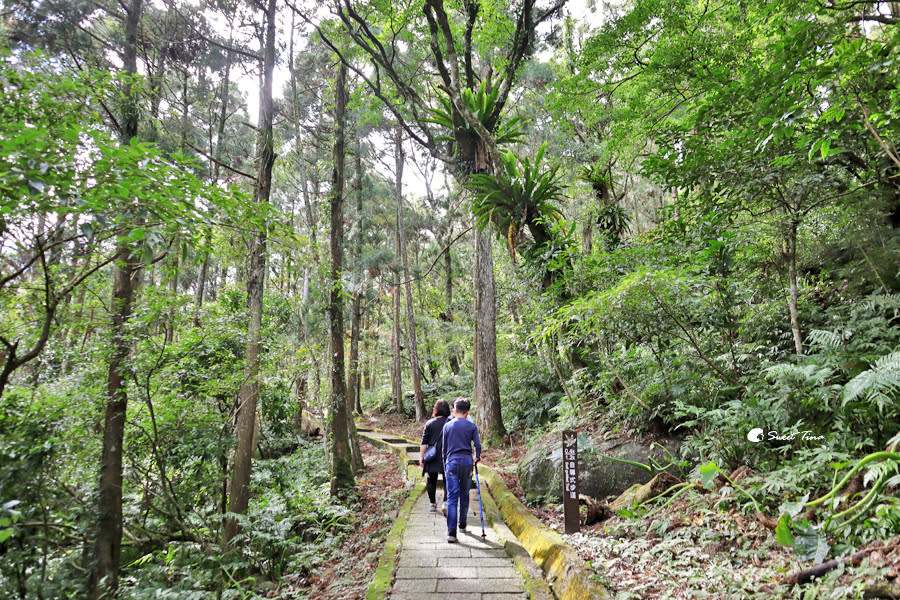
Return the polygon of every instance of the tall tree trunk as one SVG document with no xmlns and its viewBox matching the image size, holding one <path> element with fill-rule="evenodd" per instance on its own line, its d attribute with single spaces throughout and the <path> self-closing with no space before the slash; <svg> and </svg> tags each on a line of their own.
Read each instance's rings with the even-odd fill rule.
<svg viewBox="0 0 900 600">
<path fill-rule="evenodd" d="M 351 308 L 351 330 L 349 364 L 347 383 L 348 397 L 350 404 L 356 413 L 361 414 L 359 382 L 359 351 L 361 308 L 362 297 L 364 293 L 362 284 L 353 296 Z M 356 181 L 355 185 L 356 209 L 355 219 L 359 228 L 354 245 L 355 260 L 357 264 L 357 274 L 362 282 L 364 275 L 361 265 L 363 221 L 362 216 L 362 170 L 361 147 L 358 142 L 354 158 Z"/>
<path fill-rule="evenodd" d="M 417 421 L 424 421 L 428 415 L 425 409 L 420 375 L 413 300 L 412 296 L 405 237 L 403 229 L 403 221 L 402 212 L 403 208 L 402 183 L 404 159 L 404 152 L 402 146 L 402 130 L 398 125 L 395 138 L 395 163 L 396 185 L 395 189 L 397 209 L 396 221 L 397 235 L 397 244 L 402 264 L 406 299 L 409 345 L 414 394 L 414 402 Z"/>
<path fill-rule="evenodd" d="M 796 268 L 798 227 L 796 220 L 792 219 L 785 242 L 785 252 L 787 261 L 790 292 L 788 302 L 791 328 L 796 354 L 803 355 L 803 341 L 800 328 L 798 304 L 799 298 L 797 266 Z"/>
<path fill-rule="evenodd" d="M 249 503 L 249 487 L 256 434 L 256 416 L 260 385 L 260 351 L 263 299 L 267 259 L 267 227 L 261 223 L 252 242 L 247 280 L 249 322 L 246 352 L 246 378 L 239 391 L 236 428 L 236 442 L 233 461 L 233 472 L 229 492 L 229 513 L 244 513 Z M 273 103 L 272 92 L 275 57 L 275 0 L 268 0 L 265 11 L 266 27 L 259 115 L 257 150 L 257 180 L 255 188 L 255 202 L 260 205 L 269 203 L 271 190 L 272 170 L 275 159 L 273 132 Z M 239 530 L 238 522 L 230 518 L 225 524 L 224 539 L 227 543 Z"/>
<path fill-rule="evenodd" d="M 401 296 L 399 271 L 394 269 L 394 281 L 393 288 L 391 292 L 393 305 L 392 316 L 392 335 L 391 339 L 392 355 L 391 378 L 392 397 L 394 404 L 395 411 L 399 414 L 403 413 L 402 367 L 401 359 L 400 322 L 400 306 L 401 302 L 400 297 Z"/>
<path fill-rule="evenodd" d="M 178 291 L 178 284 L 180 268 L 180 252 L 178 251 L 179 237 L 177 233 L 173 236 L 170 250 L 168 251 L 167 270 L 168 285 L 170 294 L 170 307 L 166 318 L 165 331 L 165 337 L 166 343 L 173 343 L 175 335 L 175 326 L 176 312 L 175 307 Z"/>
<path fill-rule="evenodd" d="M 586 214 L 582 226 L 582 249 L 585 254 L 591 254 L 593 245 L 592 243 L 594 224 L 594 216 L 593 211 L 589 209 Z"/>
<path fill-rule="evenodd" d="M 342 303 L 341 292 L 341 274 L 343 265 L 343 193 L 345 150 L 344 134 L 346 115 L 346 66 L 341 62 L 336 71 L 332 185 L 330 195 L 330 253 L 331 257 L 329 302 L 328 311 L 331 392 L 330 396 L 330 451 L 332 466 L 330 491 L 332 496 L 345 496 L 355 485 L 349 434 L 353 424 L 348 415 L 345 383 Z"/>
<path fill-rule="evenodd" d="M 346 400 L 348 431 L 353 469 L 356 474 L 365 471 L 365 465 L 361 450 L 353 416 L 353 412 L 363 413 L 359 404 L 359 345 L 361 302 L 363 291 L 361 285 L 354 295 L 351 307 L 351 334 L 350 367 L 347 377 L 348 381 Z M 355 259 L 358 265 L 362 249 L 362 193 L 360 146 L 357 142 L 357 148 L 355 154 L 355 166 L 356 182 L 355 187 L 356 205 L 355 216 L 360 229 L 357 233 L 355 244 Z M 358 268 L 361 278 L 363 273 Z"/>
<path fill-rule="evenodd" d="M 361 388 L 369 391 L 373 390 L 370 357 L 374 354 L 373 349 L 374 348 L 373 337 L 371 330 L 372 311 L 367 311 L 364 317 L 362 338 L 363 342 L 361 384 Z"/>
<path fill-rule="evenodd" d="M 445 294 L 446 308 L 445 317 L 447 322 L 453 322 L 454 318 L 453 313 L 453 271 L 451 251 L 449 247 L 444 255 L 445 271 Z M 450 369 L 453 375 L 458 375 L 460 371 L 459 357 L 455 343 L 451 341 L 448 360 Z M 447 239 L 448 245 L 452 234 L 448 231 Z"/>
<path fill-rule="evenodd" d="M 98 520 L 95 527 L 94 560 L 88 581 L 88 594 L 91 599 L 113 598 L 117 594 L 123 524 L 122 500 L 123 494 L 123 447 L 127 408 L 126 379 L 131 343 L 126 327 L 131 318 L 135 293 L 139 285 L 140 265 L 136 257 L 137 253 L 122 236 L 118 241 L 111 314 L 111 353 L 107 381 L 107 393 L 98 499 Z M 138 33 L 143 0 L 130 0 L 126 12 L 123 68 L 127 79 L 123 96 L 126 100 L 122 122 L 121 141 L 128 145 L 138 134 L 138 113 L 137 90 L 132 87 L 132 78 L 137 75 L 137 51 Z"/>
<path fill-rule="evenodd" d="M 476 417 L 483 441 L 488 444 L 500 443 L 506 432 L 503 424 L 500 406 L 496 345 L 496 302 L 492 250 L 489 231 L 475 229 L 475 303 L 474 356 L 473 360 L 474 380 L 473 402 L 477 408 Z M 486 140 L 474 135 L 470 143 L 475 152 L 468 163 L 473 166 L 472 172 L 492 172 L 499 162 L 499 158 L 491 159 L 492 155 L 497 154 L 495 145 L 492 151 Z"/>
<path fill-rule="evenodd" d="M 354 295 L 351 307 L 351 328 L 350 367 L 348 375 L 348 398 L 353 410 L 357 414 L 362 414 L 360 387 L 360 360 L 359 356 L 361 329 L 362 307 L 362 290 Z"/>
<path fill-rule="evenodd" d="M 224 140 L 228 111 L 230 84 L 230 74 L 232 63 L 232 52 L 226 52 L 224 73 L 222 81 L 220 102 L 215 142 L 215 158 L 211 161 L 212 185 L 218 185 L 224 154 Z M 195 301 L 194 325 L 200 327 L 200 314 L 205 298 L 208 273 L 210 261 L 211 230 L 206 232 L 201 268 Z M 232 38 L 232 29 L 229 29 L 229 43 Z M 233 21 L 228 25 L 233 28 Z"/>
<path fill-rule="evenodd" d="M 422 368 L 423 377 L 426 377 L 426 381 L 434 380 L 437 376 L 438 372 L 437 367 L 437 363 L 434 359 L 433 348 L 429 334 L 429 330 L 424 322 L 421 322 L 422 334 L 422 338 L 424 341 L 426 360 Z M 425 301 L 425 295 L 422 284 L 422 279 L 418 278 L 416 284 L 419 297 L 419 309 L 421 314 L 427 314 L 427 309 Z M 427 366 L 429 379 L 424 375 Z"/>
<path fill-rule="evenodd" d="M 200 271 L 198 278 L 197 290 L 195 298 L 195 307 L 193 321 L 195 327 L 199 327 L 201 323 L 200 315 L 205 298 L 206 284 L 209 274 L 211 235 L 211 231 L 207 230 L 204 240 L 203 256 Z"/>
<path fill-rule="evenodd" d="M 476 229 L 475 235 L 476 245 L 475 288 L 475 319 L 474 404 L 477 408 L 476 419 L 483 441 L 488 444 L 498 444 L 506 433 L 501 414 L 496 348 L 496 305 L 490 232 L 485 230 L 480 231 Z"/>
</svg>

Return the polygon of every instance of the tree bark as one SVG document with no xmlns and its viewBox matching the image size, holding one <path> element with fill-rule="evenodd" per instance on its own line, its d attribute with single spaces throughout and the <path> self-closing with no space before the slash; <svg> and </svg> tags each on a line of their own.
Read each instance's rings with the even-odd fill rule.
<svg viewBox="0 0 900 600">
<path fill-rule="evenodd" d="M 788 302 L 789 308 L 791 329 L 796 353 L 799 355 L 803 355 L 803 341 L 800 329 L 798 303 L 799 299 L 798 280 L 796 263 L 797 253 L 797 246 L 798 226 L 796 221 L 792 219 L 788 232 L 788 237 L 786 241 L 786 257 L 788 264 L 788 272 L 790 291 Z"/>
<path fill-rule="evenodd" d="M 438 376 L 438 364 L 434 357 L 432 340 L 429 334 L 429 330 L 425 322 L 420 322 L 426 358 L 425 363 L 422 367 L 422 375 L 425 381 L 433 381 Z M 426 308 L 425 295 L 422 284 L 422 278 L 417 278 L 416 285 L 419 296 L 419 306 L 420 314 L 427 314 L 428 309 Z M 428 375 L 425 374 L 427 367 Z M 418 262 L 419 258 L 417 255 L 416 259 Z"/>
<path fill-rule="evenodd" d="M 399 270 L 395 268 L 392 295 L 393 308 L 392 315 L 392 333 L 391 342 L 392 354 L 391 379 L 392 397 L 395 411 L 399 414 L 403 413 L 402 366 L 401 359 L 400 322 L 401 286 Z M 395 238 L 395 253 L 399 257 L 399 233 Z"/>
<path fill-rule="evenodd" d="M 221 89 L 221 94 L 216 134 L 215 159 L 211 161 L 212 177 L 211 185 L 217 185 L 221 171 L 224 154 L 224 138 L 228 112 L 227 113 L 230 87 L 230 74 L 232 62 L 232 53 L 226 52 L 225 65 Z M 200 315 L 205 299 L 208 274 L 210 259 L 211 231 L 208 230 L 205 237 L 205 244 L 195 300 L 195 306 L 194 325 L 199 327 L 201 323 Z M 229 34 L 229 42 L 231 39 L 231 28 Z M 233 28 L 233 21 L 228 25 Z"/>
<path fill-rule="evenodd" d="M 175 337 L 176 323 L 175 325 L 176 315 L 175 304 L 177 299 L 179 274 L 181 266 L 180 263 L 180 252 L 178 251 L 179 239 L 178 234 L 174 234 L 168 254 L 167 274 L 171 305 L 166 318 L 165 331 L 165 340 L 167 344 L 172 343 Z"/>
<path fill-rule="evenodd" d="M 343 190 L 345 151 L 344 131 L 346 116 L 346 66 L 341 63 L 337 68 L 335 86 L 334 142 L 333 155 L 332 184 L 330 195 L 330 252 L 331 258 L 329 302 L 328 311 L 331 392 L 330 396 L 331 426 L 330 436 L 331 440 L 330 451 L 332 468 L 330 491 L 332 496 L 345 496 L 355 485 L 350 442 L 350 432 L 354 424 L 348 415 L 345 383 L 342 303 L 341 292 L 341 276 L 343 265 Z"/>
<path fill-rule="evenodd" d="M 487 444 L 498 444 L 506 433 L 502 420 L 499 391 L 498 369 L 496 355 L 496 304 L 490 232 L 476 230 L 475 234 L 476 246 L 475 285 L 475 331 L 474 394 L 473 403 L 476 408 L 476 422 L 479 428 L 482 440 Z"/>
<path fill-rule="evenodd" d="M 409 345 L 414 394 L 414 402 L 417 421 L 424 421 L 428 416 L 424 404 L 419 364 L 414 309 L 408 265 L 408 259 L 404 232 L 402 211 L 403 207 L 402 188 L 403 165 L 405 156 L 402 146 L 402 129 L 398 126 L 395 139 L 395 157 L 396 193 L 397 214 L 396 218 L 397 238 L 397 243 L 402 264 L 406 299 Z"/>
<path fill-rule="evenodd" d="M 446 303 L 445 318 L 446 322 L 453 322 L 454 318 L 453 313 L 453 267 L 450 247 L 444 254 L 445 272 L 445 299 Z M 457 348 L 455 342 L 451 341 L 448 360 L 451 373 L 455 376 L 459 374 L 460 370 L 459 358 Z M 451 235 L 448 231 L 447 239 L 449 243 Z"/>
<path fill-rule="evenodd" d="M 229 492 L 229 512 L 241 514 L 246 510 L 249 503 L 249 487 L 256 434 L 256 416 L 260 385 L 260 351 L 263 298 L 267 265 L 267 227 L 261 223 L 252 242 L 247 283 L 249 321 L 246 351 L 246 378 L 239 391 L 236 428 L 236 442 L 233 461 L 233 472 Z M 269 203 L 271 190 L 272 170 L 275 159 L 273 131 L 273 121 L 274 111 L 272 93 L 275 57 L 275 0 L 268 0 L 265 11 L 266 27 L 262 84 L 260 90 L 259 130 L 257 145 L 257 178 L 254 201 L 258 204 Z M 224 539 L 227 544 L 240 530 L 236 520 L 230 519 L 225 522 Z"/>
<path fill-rule="evenodd" d="M 126 327 L 131 318 L 135 293 L 139 285 L 140 266 L 131 247 L 123 238 L 118 240 L 111 309 L 111 354 L 107 379 L 107 392 L 98 500 L 98 514 L 94 546 L 94 561 L 88 578 L 88 596 L 93 599 L 112 598 L 117 594 L 123 524 L 122 498 L 123 494 L 123 447 L 127 408 L 126 380 L 131 343 Z M 123 96 L 125 100 L 122 122 L 121 142 L 128 145 L 138 135 L 138 105 L 131 79 L 137 75 L 137 49 L 139 25 L 142 9 L 142 0 L 130 0 L 126 12 L 123 63 L 126 80 Z"/>
<path fill-rule="evenodd" d="M 361 415 L 362 411 L 360 401 L 359 378 L 359 352 L 361 309 L 363 290 L 361 284 L 353 297 L 351 308 L 351 330 L 348 377 L 347 382 L 348 398 L 354 412 Z M 357 142 L 357 150 L 354 155 L 356 182 L 355 186 L 356 206 L 356 218 L 358 230 L 354 246 L 355 260 L 359 266 L 362 252 L 362 231 L 363 227 L 362 210 L 362 170 L 361 147 Z M 360 280 L 365 276 L 361 269 L 358 265 L 357 269 Z"/>
<path fill-rule="evenodd" d="M 362 298 L 362 293 L 361 291 L 354 295 L 351 307 L 351 343 L 349 359 L 350 366 L 347 380 L 348 398 L 353 411 L 357 414 L 362 414 L 360 387 L 360 371 L 359 344 L 361 332 Z"/>
<path fill-rule="evenodd" d="M 590 254 L 592 251 L 593 243 L 592 243 L 594 223 L 593 224 L 594 218 L 593 211 L 589 210 L 586 213 L 582 226 L 582 249 L 585 254 Z"/>
<path fill-rule="evenodd" d="M 354 295 L 351 307 L 351 350 L 350 354 L 351 368 L 347 378 L 353 383 L 347 389 L 352 390 L 352 393 L 347 393 L 345 402 L 347 418 L 347 427 L 351 456 L 352 467 L 355 473 L 361 473 L 366 469 L 360 446 L 353 414 L 359 403 L 359 392 L 358 387 L 359 375 L 358 371 L 359 329 L 362 289 L 358 289 Z M 356 240 L 355 257 L 357 261 L 361 253 L 361 214 L 362 210 L 361 185 L 361 160 L 358 143 L 357 146 L 355 170 L 357 175 L 356 190 L 356 216 L 360 226 Z M 362 412 L 360 407 L 358 413 Z"/>
<path fill-rule="evenodd" d="M 206 282 L 208 278 L 210 259 L 210 252 L 209 247 L 211 243 L 211 232 L 208 230 L 205 237 L 202 262 L 198 278 L 197 289 L 195 299 L 195 307 L 193 321 L 194 327 L 199 327 L 201 324 L 200 314 L 204 303 L 206 287 Z"/>
</svg>

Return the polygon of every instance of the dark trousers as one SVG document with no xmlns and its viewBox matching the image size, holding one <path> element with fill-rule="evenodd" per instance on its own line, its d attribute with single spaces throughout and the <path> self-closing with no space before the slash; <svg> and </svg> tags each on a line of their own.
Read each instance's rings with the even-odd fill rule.
<svg viewBox="0 0 900 600">
<path fill-rule="evenodd" d="M 431 504 L 436 504 L 436 492 L 439 473 L 437 472 L 428 472 L 426 482 L 426 491 Z M 446 501 L 446 475 L 444 478 L 445 484 L 444 497 Z"/>
</svg>

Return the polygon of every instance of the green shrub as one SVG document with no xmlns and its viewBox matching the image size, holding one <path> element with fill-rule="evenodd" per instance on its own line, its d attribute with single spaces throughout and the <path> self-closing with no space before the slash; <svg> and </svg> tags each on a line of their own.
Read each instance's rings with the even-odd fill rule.
<svg viewBox="0 0 900 600">
<path fill-rule="evenodd" d="M 565 395 L 557 378 L 551 369 L 538 358 L 513 355 L 501 363 L 499 372 L 501 403 L 505 427 L 510 431 L 527 431 L 541 428 L 553 419 L 554 409 L 564 400 Z"/>
</svg>

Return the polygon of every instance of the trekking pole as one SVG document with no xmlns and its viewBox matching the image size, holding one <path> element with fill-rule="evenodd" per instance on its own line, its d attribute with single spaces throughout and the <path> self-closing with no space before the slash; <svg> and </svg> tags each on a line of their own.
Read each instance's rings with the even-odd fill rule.
<svg viewBox="0 0 900 600">
<path fill-rule="evenodd" d="M 484 523 L 484 518 L 482 501 L 480 489 L 480 484 L 478 476 L 477 462 L 474 467 L 476 479 L 476 486 L 478 494 L 479 506 L 481 516 L 481 520 L 482 538 L 486 538 Z"/>
</svg>

